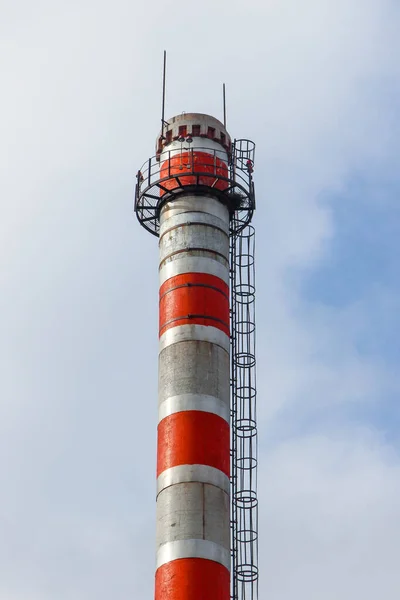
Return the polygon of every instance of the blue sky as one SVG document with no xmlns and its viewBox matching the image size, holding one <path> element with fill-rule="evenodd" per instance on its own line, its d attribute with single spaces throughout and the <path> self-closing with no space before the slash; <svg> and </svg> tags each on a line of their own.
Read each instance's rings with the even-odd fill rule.
<svg viewBox="0 0 400 600">
<path fill-rule="evenodd" d="M 396 254 L 400 229 L 400 220 L 397 202 L 400 180 L 382 177 L 356 173 L 351 177 L 342 193 L 320 199 L 335 210 L 333 217 L 336 234 L 330 245 L 329 252 L 321 268 L 315 269 L 304 283 L 304 293 L 312 300 L 336 307 L 342 307 L 353 303 L 380 288 L 395 292 L 398 287 L 399 267 Z M 384 331 L 379 327 L 378 333 L 395 334 L 387 330 L 386 314 L 378 314 L 378 320 Z M 388 340 L 387 357 L 397 350 L 393 341 Z M 396 311 L 392 311 L 391 317 L 396 318 Z M 380 352 L 385 349 L 381 345 Z"/>
<path fill-rule="evenodd" d="M 187 3 L 156 0 L 150 7 L 126 1 L 21 2 L 3 2 L 0 29 L 2 88 L 0 173 L 2 215 L 0 226 L 0 600 L 98 600 L 152 597 L 154 568 L 154 518 L 157 369 L 157 241 L 139 227 L 132 213 L 134 173 L 153 152 L 159 123 L 162 50 L 168 48 L 168 115 L 193 110 L 221 116 L 221 82 L 227 82 L 228 127 L 233 137 L 249 137 L 257 143 L 256 168 L 258 403 L 260 440 L 260 597 L 278 600 L 397 599 L 400 586 L 398 558 L 400 552 L 399 369 L 399 156 L 400 10 L 397 0 L 334 0 L 204 1 L 202 11 Z"/>
<path fill-rule="evenodd" d="M 333 209 L 334 228 L 336 233 L 323 262 L 318 269 L 314 269 L 302 279 L 303 295 L 313 305 L 317 304 L 337 310 L 353 310 L 355 320 L 362 318 L 362 325 L 358 330 L 354 343 L 359 355 L 379 362 L 387 368 L 390 374 L 397 372 L 400 356 L 398 334 L 400 330 L 399 307 L 400 282 L 398 256 L 400 233 L 400 214 L 398 203 L 400 184 L 397 173 L 389 173 L 385 176 L 373 173 L 356 173 L 350 178 L 341 194 L 326 197 L 321 200 Z M 349 407 L 345 412 L 345 419 L 352 419 L 378 429 L 398 447 L 400 419 L 398 400 L 398 386 L 379 396 L 374 404 Z"/>
</svg>

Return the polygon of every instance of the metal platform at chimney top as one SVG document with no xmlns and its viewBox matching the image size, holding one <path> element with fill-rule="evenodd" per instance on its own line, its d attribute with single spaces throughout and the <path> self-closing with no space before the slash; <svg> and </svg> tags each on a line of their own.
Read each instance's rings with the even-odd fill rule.
<svg viewBox="0 0 400 600">
<path fill-rule="evenodd" d="M 179 155 L 176 150 L 170 151 L 164 149 L 162 161 L 158 156 L 151 157 L 137 173 L 136 178 L 134 210 L 141 225 L 154 235 L 159 236 L 159 216 L 162 205 L 166 202 L 171 202 L 183 194 L 197 194 L 217 196 L 229 208 L 231 216 L 231 234 L 238 234 L 251 221 L 255 207 L 255 196 L 253 176 L 255 145 L 252 141 L 245 139 L 234 140 L 229 155 L 227 169 L 221 169 L 220 165 L 226 154 L 223 150 L 203 149 L 208 156 L 214 155 L 213 168 L 208 157 L 205 163 L 195 158 L 196 154 L 202 154 L 202 148 L 197 145 L 195 149 L 182 145 L 181 154 L 185 157 L 179 170 L 170 166 Z"/>
</svg>

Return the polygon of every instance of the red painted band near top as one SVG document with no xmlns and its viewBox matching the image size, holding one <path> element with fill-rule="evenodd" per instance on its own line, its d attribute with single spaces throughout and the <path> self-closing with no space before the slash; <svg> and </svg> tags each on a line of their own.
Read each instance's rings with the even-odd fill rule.
<svg viewBox="0 0 400 600">
<path fill-rule="evenodd" d="M 163 161 L 160 170 L 160 179 L 172 177 L 162 182 L 162 186 L 168 191 L 179 188 L 180 186 L 199 185 L 203 185 L 220 190 L 226 190 L 229 186 L 229 182 L 219 178 L 228 178 L 228 169 L 226 161 L 219 158 L 212 153 L 194 150 L 190 152 L 185 151 L 178 154 L 174 150 L 171 157 Z M 161 188 L 160 197 L 167 192 Z M 167 148 L 162 154 L 167 154 Z M 179 183 L 176 179 L 177 175 L 179 179 Z"/>
<path fill-rule="evenodd" d="M 189 324 L 212 326 L 218 328 L 229 336 L 230 332 L 229 309 L 229 289 L 227 284 L 219 278 L 213 275 L 198 273 L 187 273 L 169 278 L 160 288 L 159 325 L 159 333 L 160 337 L 169 328 L 180 325 Z"/>
</svg>

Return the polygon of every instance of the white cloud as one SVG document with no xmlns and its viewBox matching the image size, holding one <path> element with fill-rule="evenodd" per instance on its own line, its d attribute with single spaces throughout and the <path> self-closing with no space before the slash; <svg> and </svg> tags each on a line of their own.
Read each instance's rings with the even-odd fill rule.
<svg viewBox="0 0 400 600">
<path fill-rule="evenodd" d="M 339 597 L 362 597 L 368 600 L 384 595 L 395 599 L 399 583 L 397 561 L 399 550 L 399 508 L 396 499 L 400 490 L 400 475 L 398 457 L 384 441 L 371 431 L 364 431 L 351 428 L 338 433 L 334 438 L 320 436 L 292 440 L 262 456 L 263 464 L 262 477 L 271 483 L 261 491 L 262 532 L 267 536 L 261 543 L 261 566 L 268 579 L 267 593 L 275 600 L 283 600 L 294 595 L 298 598 L 334 600 Z"/>
</svg>

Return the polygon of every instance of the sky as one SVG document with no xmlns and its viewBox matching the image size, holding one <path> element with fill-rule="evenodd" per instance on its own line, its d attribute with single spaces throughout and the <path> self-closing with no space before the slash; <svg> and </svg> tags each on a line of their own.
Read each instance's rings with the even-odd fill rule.
<svg viewBox="0 0 400 600">
<path fill-rule="evenodd" d="M 152 598 L 155 557 L 155 466 L 157 406 L 157 240 L 138 225 L 132 211 L 135 173 L 153 153 L 160 120 L 162 50 L 168 50 L 167 115 L 199 111 L 222 118 L 221 87 L 226 81 L 228 128 L 232 136 L 256 141 L 257 324 L 260 529 L 260 600 L 377 600 L 398 600 L 400 588 L 400 376 L 399 372 L 400 128 L 400 6 L 397 0 L 212 0 L 204 0 L 201 6 L 179 0 L 129 1 L 0 0 L 0 131 L 0 600 L 119 600 Z"/>
</svg>

